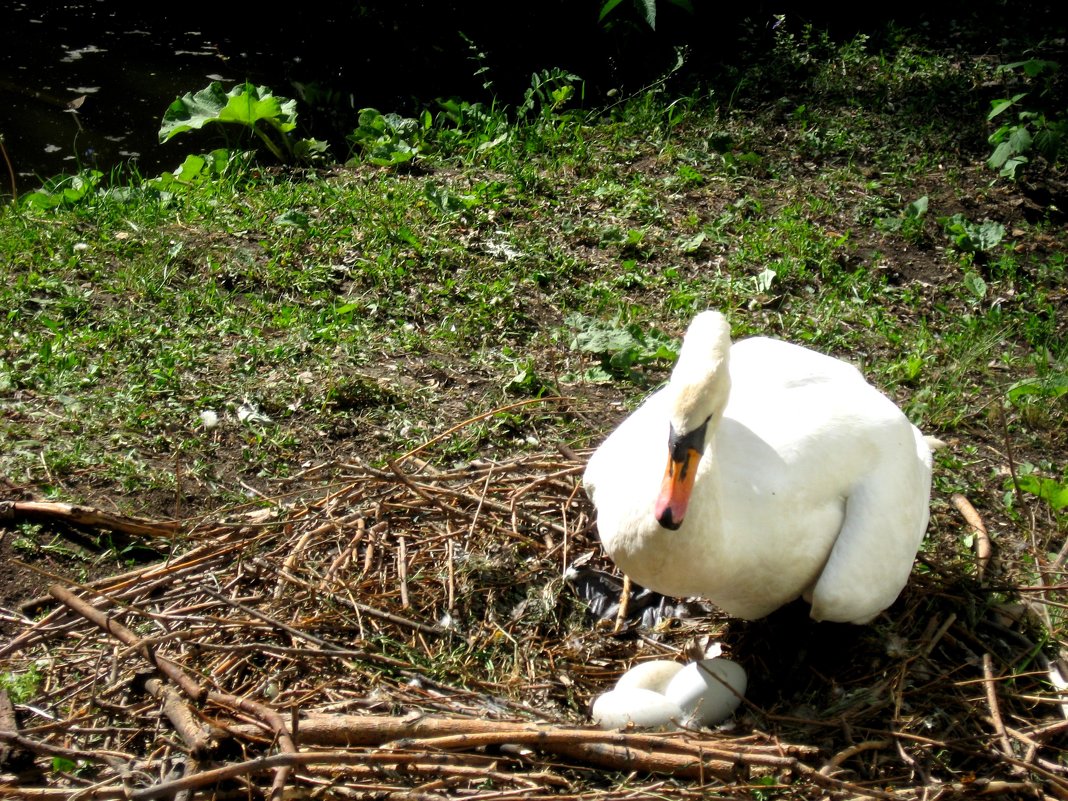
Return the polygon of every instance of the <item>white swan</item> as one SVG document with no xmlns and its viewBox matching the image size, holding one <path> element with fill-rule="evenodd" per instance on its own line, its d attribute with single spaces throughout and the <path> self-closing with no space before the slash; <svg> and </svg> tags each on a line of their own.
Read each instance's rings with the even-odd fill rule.
<svg viewBox="0 0 1068 801">
<path fill-rule="evenodd" d="M 848 363 L 787 342 L 757 336 L 731 345 L 729 324 L 719 312 L 709 311 L 697 315 L 688 329 L 670 381 L 613 431 L 591 456 L 583 480 L 595 506 L 601 542 L 616 565 L 640 585 L 673 597 L 704 596 L 731 616 L 756 620 L 800 596 L 810 602 L 813 619 L 865 624 L 894 602 L 906 583 L 928 522 L 933 440 L 926 439 L 896 406 Z"/>
</svg>

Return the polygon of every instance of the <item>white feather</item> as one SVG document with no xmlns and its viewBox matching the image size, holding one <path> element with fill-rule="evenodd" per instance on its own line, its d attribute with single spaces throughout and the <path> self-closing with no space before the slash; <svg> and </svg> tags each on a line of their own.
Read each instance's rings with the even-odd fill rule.
<svg viewBox="0 0 1068 801">
<path fill-rule="evenodd" d="M 931 478 L 931 445 L 898 408 L 848 363 L 787 342 L 758 337 L 731 344 L 727 323 L 718 311 L 699 314 L 690 326 L 669 384 L 651 397 L 603 441 L 590 460 L 583 479 L 596 508 L 601 542 L 618 567 L 643 586 L 673 597 L 703 596 L 733 616 L 755 620 L 802 595 L 811 602 L 813 619 L 865 623 L 892 604 L 905 585 L 928 522 Z M 654 508 L 668 456 L 669 424 L 689 431 L 711 416 L 688 510 L 678 531 L 667 530 L 656 521 Z"/>
</svg>

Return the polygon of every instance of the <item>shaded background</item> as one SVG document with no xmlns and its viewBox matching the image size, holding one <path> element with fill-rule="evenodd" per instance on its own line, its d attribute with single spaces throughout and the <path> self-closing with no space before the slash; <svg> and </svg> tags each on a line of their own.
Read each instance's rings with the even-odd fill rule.
<svg viewBox="0 0 1068 801">
<path fill-rule="evenodd" d="M 1015 53 L 1022 59 L 1029 45 L 1063 52 L 1064 12 L 1057 3 L 959 2 L 834 5 L 808 2 L 761 2 L 738 4 L 693 0 L 692 12 L 660 0 L 655 31 L 649 28 L 633 1 L 625 0 L 603 21 L 598 19 L 603 0 L 546 0 L 537 3 L 383 0 L 285 6 L 271 14 L 263 4 L 194 1 L 181 4 L 132 5 L 102 0 L 39 2 L 21 0 L 5 4 L 5 46 L 0 53 L 0 131 L 24 192 L 49 176 L 91 166 L 105 170 L 130 161 L 146 176 L 176 167 L 190 146 L 188 142 L 160 146 L 156 138 L 162 113 L 175 97 L 221 79 L 225 89 L 245 80 L 270 87 L 277 94 L 300 99 L 301 133 L 330 141 L 334 159 L 347 156 L 344 135 L 355 126 L 356 110 L 368 106 L 413 115 L 443 96 L 517 105 L 533 71 L 559 66 L 585 79 L 585 106 L 603 105 L 610 91 L 633 92 L 664 76 L 677 61 L 679 47 L 687 54 L 684 67 L 670 76 L 669 89 L 679 92 L 705 91 L 717 85 L 725 98 L 748 66 L 759 62 L 773 42 L 779 14 L 793 32 L 809 24 L 843 40 L 867 32 L 872 48 L 894 48 L 894 29 L 918 31 L 936 47 L 964 47 L 972 52 Z"/>
</svg>

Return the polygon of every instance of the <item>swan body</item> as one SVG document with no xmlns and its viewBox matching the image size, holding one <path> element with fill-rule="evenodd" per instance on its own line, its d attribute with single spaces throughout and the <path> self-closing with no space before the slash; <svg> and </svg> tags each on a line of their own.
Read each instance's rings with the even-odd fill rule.
<svg viewBox="0 0 1068 801">
<path fill-rule="evenodd" d="M 798 597 L 808 600 L 813 619 L 865 624 L 893 603 L 906 583 L 929 520 L 932 445 L 894 404 L 848 363 L 787 342 L 757 336 L 731 344 L 729 325 L 720 312 L 706 311 L 693 318 L 668 384 L 649 398 L 598 446 L 585 469 L 584 483 L 596 509 L 601 542 L 612 560 L 638 584 L 672 597 L 704 596 L 731 616 L 756 620 Z"/>
</svg>

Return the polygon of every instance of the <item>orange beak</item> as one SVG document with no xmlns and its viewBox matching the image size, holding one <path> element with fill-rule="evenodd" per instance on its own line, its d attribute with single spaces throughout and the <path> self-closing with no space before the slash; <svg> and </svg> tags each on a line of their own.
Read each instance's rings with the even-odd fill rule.
<svg viewBox="0 0 1068 801">
<path fill-rule="evenodd" d="M 655 508 L 655 516 L 660 525 L 668 529 L 677 530 L 681 525 L 685 516 L 694 486 L 698 463 L 701 457 L 701 452 L 689 446 L 680 453 L 675 448 L 670 455 Z"/>
<path fill-rule="evenodd" d="M 668 448 L 669 452 L 668 462 L 654 510 L 655 517 L 662 527 L 673 530 L 679 529 L 685 517 L 694 487 L 698 465 L 704 450 L 707 431 L 711 416 L 701 424 L 690 430 L 681 432 L 677 431 L 673 424 L 669 424 Z"/>
</svg>

